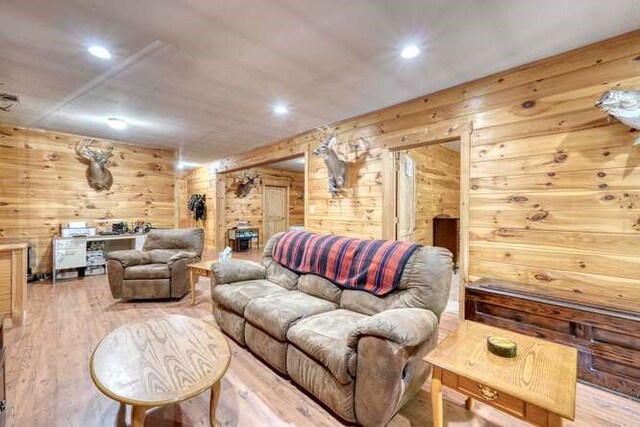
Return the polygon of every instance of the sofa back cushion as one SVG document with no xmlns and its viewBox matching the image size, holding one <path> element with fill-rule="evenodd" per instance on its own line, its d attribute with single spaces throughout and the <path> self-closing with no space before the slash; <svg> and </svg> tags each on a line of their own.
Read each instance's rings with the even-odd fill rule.
<svg viewBox="0 0 640 427">
<path fill-rule="evenodd" d="M 156 249 L 166 249 L 173 250 L 177 249 L 195 253 L 197 257 L 201 257 L 204 245 L 204 230 L 197 228 L 187 228 L 185 229 L 161 229 L 149 231 L 143 247 L 143 251 L 148 251 Z"/>
<path fill-rule="evenodd" d="M 319 276 L 309 274 L 300 276 L 298 280 L 298 290 L 334 302 L 339 294 L 341 308 L 351 310 L 362 314 L 371 315 L 385 310 L 397 308 L 422 308 L 431 310 L 439 317 L 446 307 L 450 289 L 452 273 L 452 255 L 447 249 L 436 247 L 420 247 L 414 251 L 405 266 L 396 289 L 390 293 L 381 297 L 359 290 L 342 289 L 326 279 L 320 280 Z M 275 262 L 272 255 L 277 243 L 285 233 L 278 233 L 271 238 L 265 246 L 263 256 L 263 265 L 267 266 Z"/>
<path fill-rule="evenodd" d="M 300 231 L 292 231 L 284 234 L 276 244 L 273 253 L 273 260 L 291 270 L 301 274 L 315 274 L 333 282 L 346 289 L 354 289 L 366 291 L 379 296 L 387 295 L 399 286 L 402 273 L 406 264 L 412 255 L 421 245 L 403 241 L 373 239 L 357 239 L 334 235 L 324 235 Z"/>
<path fill-rule="evenodd" d="M 306 274 L 300 276 L 298 283 L 298 290 L 307 294 L 338 304 L 340 304 L 340 302 L 343 291 L 342 289 L 328 280 L 316 275 Z"/>
<path fill-rule="evenodd" d="M 407 263 L 402 274 L 399 285 L 396 290 L 382 297 L 378 297 L 369 293 L 356 290 L 343 290 L 340 304 L 342 308 L 358 312 L 363 314 L 372 315 L 388 309 L 405 308 L 421 308 L 431 310 L 439 317 L 446 307 L 448 299 L 452 274 L 452 255 L 447 249 L 436 247 L 422 247 L 415 251 Z"/>
<path fill-rule="evenodd" d="M 274 261 L 270 261 L 265 265 L 266 269 L 266 279 L 288 290 L 292 290 L 296 288 L 298 284 L 299 275 L 292 271 L 280 265 Z"/>
<path fill-rule="evenodd" d="M 265 245 L 263 252 L 263 257 L 261 261 L 262 265 L 266 268 L 266 278 L 270 281 L 289 290 L 297 288 L 299 275 L 298 274 L 275 262 L 273 258 L 273 252 L 277 243 L 285 233 L 283 231 L 272 236 Z"/>
</svg>

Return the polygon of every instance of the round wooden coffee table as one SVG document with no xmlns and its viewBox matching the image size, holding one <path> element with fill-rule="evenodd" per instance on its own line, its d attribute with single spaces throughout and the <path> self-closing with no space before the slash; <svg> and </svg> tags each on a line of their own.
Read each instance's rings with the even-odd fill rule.
<svg viewBox="0 0 640 427">
<path fill-rule="evenodd" d="M 230 349 L 225 338 L 219 330 L 201 320 L 181 315 L 166 315 L 159 317 L 127 324 L 112 331 L 98 345 L 91 356 L 90 369 L 92 378 L 97 387 L 107 396 L 121 403 L 133 405 L 132 427 L 143 426 L 146 409 L 184 401 L 201 393 L 207 389 L 211 388 L 210 411 L 210 421 L 212 426 L 217 424 L 215 415 L 220 395 L 220 381 L 227 370 L 230 362 Z"/>
</svg>

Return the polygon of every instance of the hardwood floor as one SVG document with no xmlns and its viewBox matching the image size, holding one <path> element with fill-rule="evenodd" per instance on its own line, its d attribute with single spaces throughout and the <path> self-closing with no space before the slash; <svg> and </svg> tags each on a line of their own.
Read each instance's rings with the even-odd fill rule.
<svg viewBox="0 0 640 427">
<path fill-rule="evenodd" d="M 168 313 L 177 313 L 200 318 L 215 325 L 211 311 L 209 282 L 201 278 L 197 288 L 197 305 L 191 306 L 188 297 L 175 301 L 127 303 L 112 299 L 105 276 L 95 276 L 79 280 L 58 283 L 54 286 L 49 283 L 30 284 L 28 290 L 28 311 L 24 326 L 6 330 L 7 356 L 8 426 L 112 426 L 125 425 L 118 404 L 100 393 L 90 379 L 88 364 L 91 353 L 101 338 L 113 329 L 127 322 Z M 219 421 L 226 426 L 336 426 L 343 425 L 312 398 L 252 356 L 249 352 L 231 341 L 232 363 L 222 382 L 222 393 L 218 411 Z M 566 425 L 595 426 L 631 426 L 640 424 L 640 404 L 591 387 L 578 384 L 577 421 Z M 445 418 L 451 426 L 517 426 L 525 424 L 482 404 L 477 404 L 472 412 L 465 410 L 463 397 L 445 389 Z M 188 401 L 148 412 L 146 426 L 208 426 L 209 392 Z M 396 427 L 431 425 L 431 408 L 427 382 L 416 398 L 407 404 L 389 425 Z M 458 322 L 455 316 L 444 314 L 440 337 L 450 332 Z"/>
</svg>

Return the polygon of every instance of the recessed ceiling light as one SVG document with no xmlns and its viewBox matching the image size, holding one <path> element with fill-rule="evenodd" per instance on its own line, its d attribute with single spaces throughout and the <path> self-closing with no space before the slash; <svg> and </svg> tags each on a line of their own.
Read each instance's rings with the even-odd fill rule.
<svg viewBox="0 0 640 427">
<path fill-rule="evenodd" d="M 414 58 L 419 55 L 420 51 L 420 50 L 417 46 L 413 45 L 409 45 L 409 46 L 404 47 L 401 52 L 401 56 L 405 59 L 409 59 Z"/>
<path fill-rule="evenodd" d="M 110 52 L 105 48 L 101 46 L 95 45 L 90 47 L 89 46 L 88 50 L 91 54 L 99 58 L 104 59 L 111 59 L 112 56 Z"/>
<path fill-rule="evenodd" d="M 283 105 L 276 105 L 275 107 L 274 105 L 273 111 L 277 114 L 285 114 L 289 111 L 287 107 Z"/>
<path fill-rule="evenodd" d="M 127 122 L 121 119 L 115 118 L 107 118 L 107 123 L 110 127 L 114 129 L 121 130 L 125 129 L 127 126 Z"/>
</svg>

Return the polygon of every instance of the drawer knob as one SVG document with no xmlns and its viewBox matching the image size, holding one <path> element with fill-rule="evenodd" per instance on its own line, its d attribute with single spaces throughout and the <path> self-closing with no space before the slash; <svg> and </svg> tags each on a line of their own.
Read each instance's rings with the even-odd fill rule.
<svg viewBox="0 0 640 427">
<path fill-rule="evenodd" d="M 478 387 L 480 395 L 487 401 L 492 401 L 498 398 L 498 393 L 496 390 L 492 389 L 489 387 L 479 384 Z"/>
</svg>

